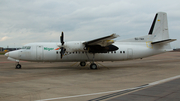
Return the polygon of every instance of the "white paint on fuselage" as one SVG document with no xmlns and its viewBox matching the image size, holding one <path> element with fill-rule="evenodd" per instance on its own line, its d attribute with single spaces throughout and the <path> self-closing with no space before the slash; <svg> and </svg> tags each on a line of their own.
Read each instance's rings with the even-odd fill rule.
<svg viewBox="0 0 180 101">
<path fill-rule="evenodd" d="M 73 49 L 67 49 L 66 53 L 65 54 L 61 60 L 60 54 L 60 50 L 54 50 L 58 48 L 58 44 L 60 43 L 32 43 L 24 45 L 27 46 L 31 46 L 31 49 L 27 50 L 28 49 L 23 49 L 15 51 L 12 51 L 18 53 L 18 57 L 11 57 L 15 59 L 28 61 L 45 62 L 67 62 L 92 61 L 93 59 L 93 54 L 83 50 L 83 47 L 81 46 L 82 50 L 78 46 L 79 50 L 77 50 L 76 51 L 76 47 L 73 47 Z M 158 54 L 163 52 L 165 51 L 160 48 L 160 49 L 157 48 L 159 47 L 154 45 L 153 48 L 149 47 L 148 47 L 146 42 L 117 42 L 113 44 L 119 48 L 117 51 L 113 51 L 108 53 L 96 53 L 95 56 L 94 61 L 118 61 L 135 59 L 142 58 Z M 77 43 L 81 44 L 83 42 L 71 42 L 73 43 Z M 71 50 L 72 51 L 69 51 L 67 50 Z"/>
</svg>

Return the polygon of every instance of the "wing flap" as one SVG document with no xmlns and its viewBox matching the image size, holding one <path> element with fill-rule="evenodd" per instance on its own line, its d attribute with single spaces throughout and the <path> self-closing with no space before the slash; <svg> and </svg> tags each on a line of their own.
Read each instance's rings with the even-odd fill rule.
<svg viewBox="0 0 180 101">
<path fill-rule="evenodd" d="M 88 45 L 94 45 L 107 46 L 112 44 L 113 42 L 114 44 L 114 40 L 110 40 L 118 37 L 119 37 L 119 35 L 114 34 L 100 38 L 89 41 L 83 43 L 83 44 Z"/>
</svg>

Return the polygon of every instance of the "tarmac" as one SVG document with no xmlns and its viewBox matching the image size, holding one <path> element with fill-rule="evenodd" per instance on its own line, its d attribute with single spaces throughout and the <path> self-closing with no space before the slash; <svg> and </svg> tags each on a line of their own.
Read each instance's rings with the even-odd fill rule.
<svg viewBox="0 0 180 101">
<path fill-rule="evenodd" d="M 21 61 L 22 69 L 15 69 L 15 63 L 6 59 L 8 58 L 0 54 L 0 101 L 180 101 L 180 96 L 179 98 L 180 90 L 180 77 L 179 79 L 180 71 L 180 52 L 169 52 L 142 59 L 132 60 L 127 61 L 107 62 L 98 62 L 99 66 L 97 70 L 93 70 L 89 69 L 89 66 L 83 68 L 77 65 L 80 63 L 70 62 L 41 63 Z"/>
<path fill-rule="evenodd" d="M 178 76 L 178 78 L 174 80 L 172 80 L 168 82 L 163 83 L 158 85 L 152 86 L 148 88 L 140 90 L 139 89 L 146 87 L 146 86 L 138 88 L 131 90 L 128 91 L 132 93 L 123 94 L 125 95 L 121 94 L 119 95 L 123 95 L 122 96 L 114 98 L 113 98 L 107 101 L 180 101 L 180 84 L 179 86 L 180 82 L 180 76 Z M 134 92 L 131 92 L 135 90 L 138 90 Z"/>
</svg>

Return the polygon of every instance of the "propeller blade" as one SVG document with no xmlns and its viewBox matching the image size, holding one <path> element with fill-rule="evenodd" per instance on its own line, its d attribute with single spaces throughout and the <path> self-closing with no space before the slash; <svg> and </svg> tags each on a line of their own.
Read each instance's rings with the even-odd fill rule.
<svg viewBox="0 0 180 101">
<path fill-rule="evenodd" d="M 60 38 L 61 44 L 64 45 L 64 33 L 62 31 Z"/>
<path fill-rule="evenodd" d="M 64 47 L 61 47 L 61 52 L 60 50 L 61 58 L 61 60 L 66 50 Z"/>
<path fill-rule="evenodd" d="M 60 52 L 61 56 L 61 60 L 63 56 L 63 47 L 59 48 L 62 50 Z"/>
<path fill-rule="evenodd" d="M 60 41 L 62 45 L 60 49 L 62 50 L 60 52 L 61 56 L 61 60 L 66 50 L 63 46 L 64 44 L 64 33 L 62 32 L 60 37 Z"/>
<path fill-rule="evenodd" d="M 61 60 L 63 56 L 63 55 L 61 52 Z"/>
</svg>

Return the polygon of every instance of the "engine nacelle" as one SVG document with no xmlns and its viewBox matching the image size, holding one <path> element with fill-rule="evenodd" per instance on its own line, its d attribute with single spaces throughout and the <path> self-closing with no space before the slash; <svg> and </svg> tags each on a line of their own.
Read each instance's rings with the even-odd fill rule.
<svg viewBox="0 0 180 101">
<path fill-rule="evenodd" d="M 84 49 L 85 45 L 81 43 L 84 43 L 80 41 L 72 41 L 70 42 L 65 42 L 64 47 L 65 45 L 66 50 L 70 52 L 77 51 L 84 51 Z"/>
</svg>

